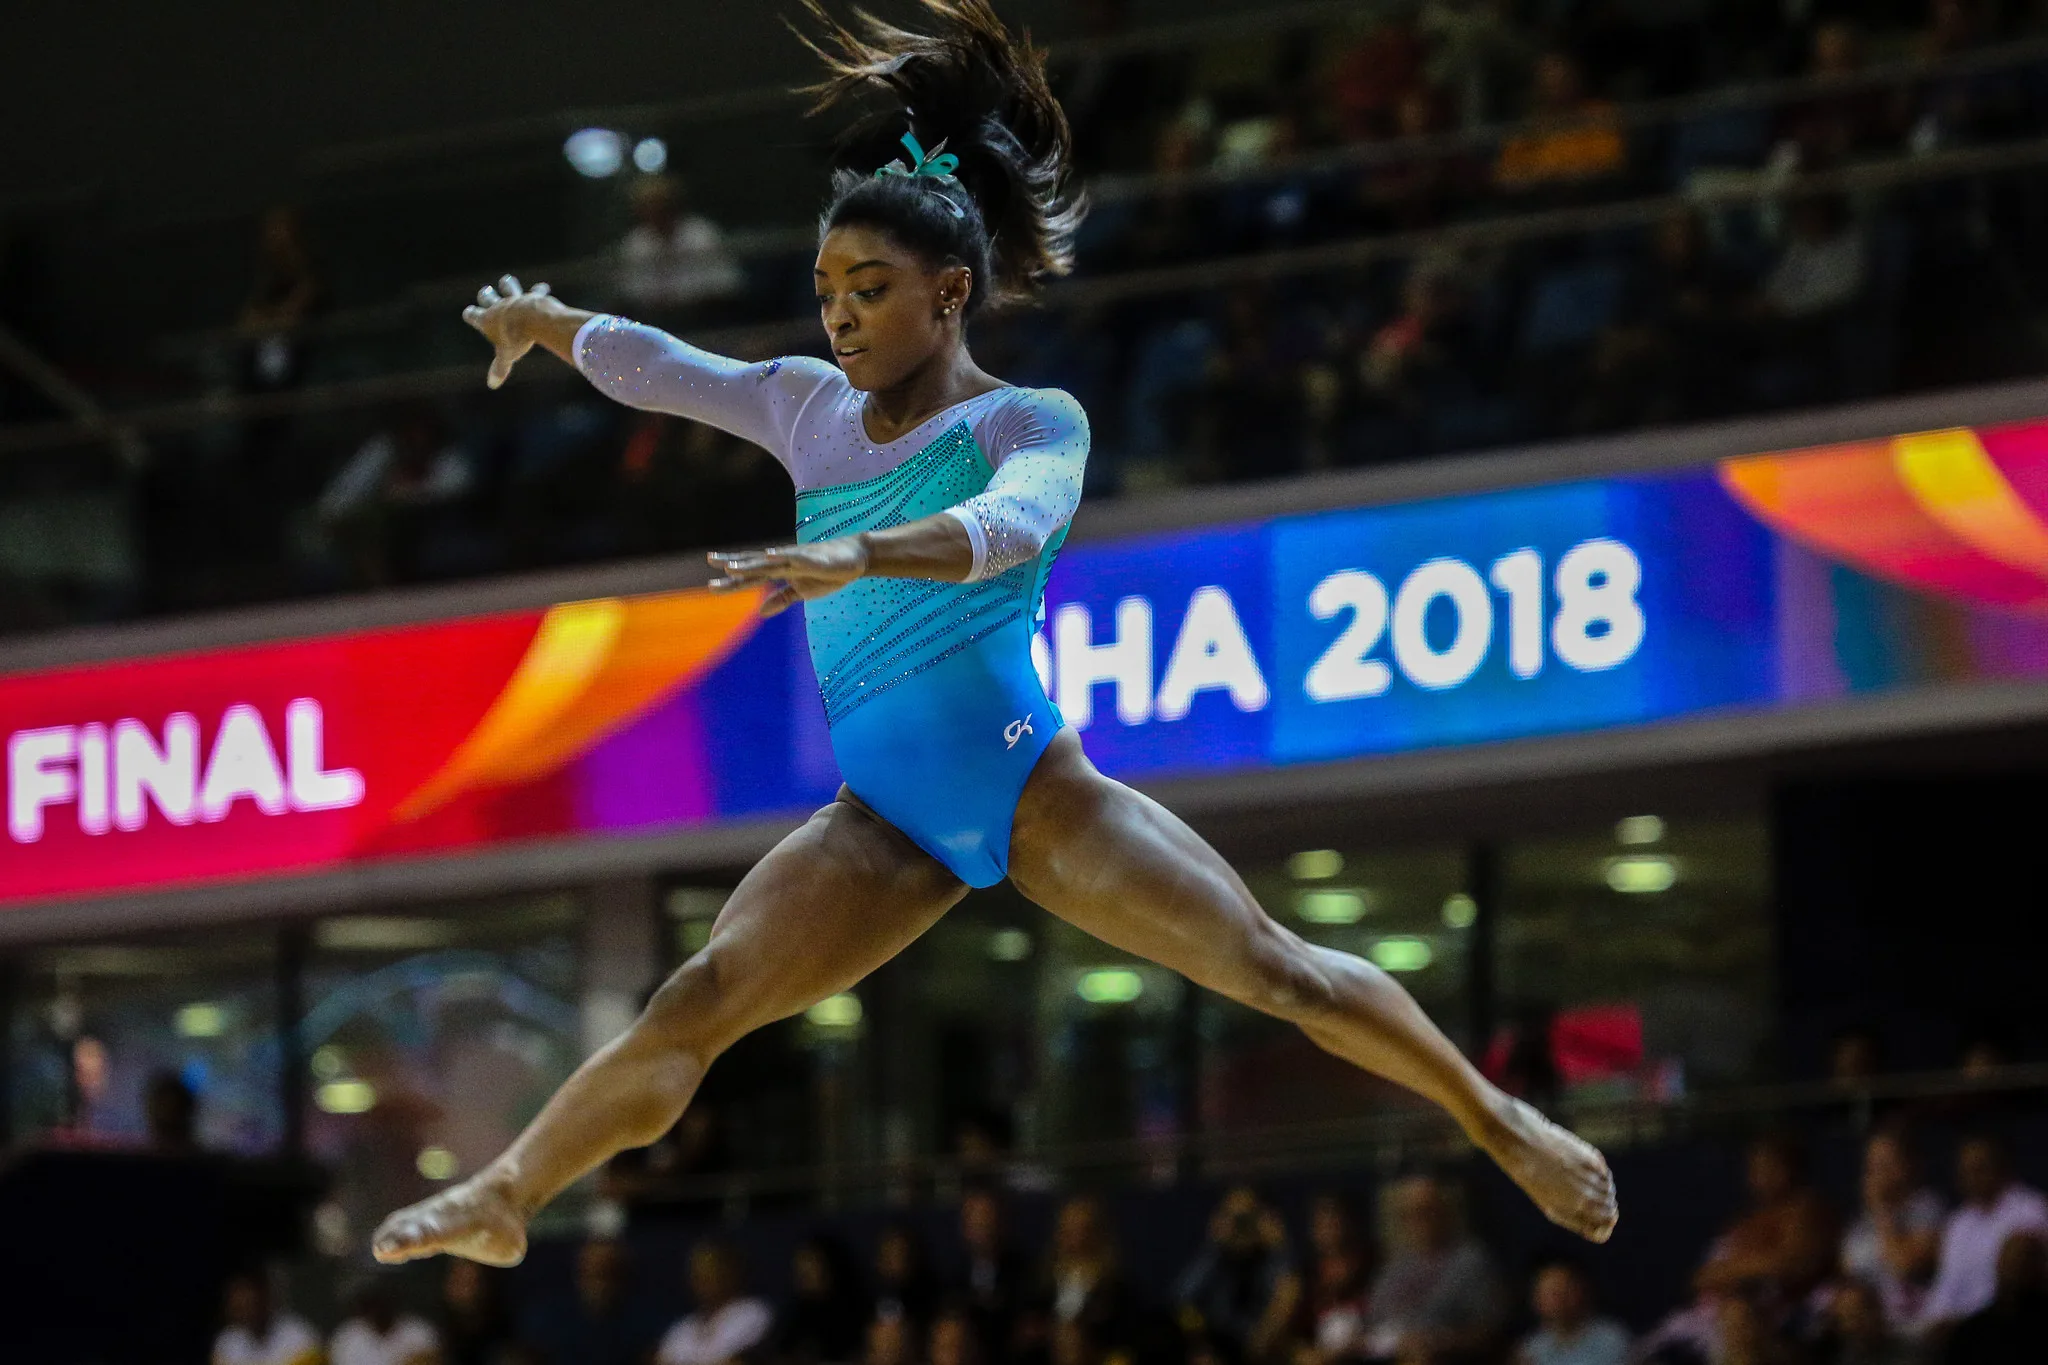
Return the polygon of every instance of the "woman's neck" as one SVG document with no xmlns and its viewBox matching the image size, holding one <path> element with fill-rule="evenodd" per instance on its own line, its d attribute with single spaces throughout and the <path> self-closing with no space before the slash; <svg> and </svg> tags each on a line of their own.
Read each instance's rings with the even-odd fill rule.
<svg viewBox="0 0 2048 1365">
<path fill-rule="evenodd" d="M 896 439 L 942 409 L 1003 386 L 977 366 L 963 344 L 939 352 L 895 385 L 868 393 L 861 416 L 868 436 L 880 444 Z"/>
</svg>

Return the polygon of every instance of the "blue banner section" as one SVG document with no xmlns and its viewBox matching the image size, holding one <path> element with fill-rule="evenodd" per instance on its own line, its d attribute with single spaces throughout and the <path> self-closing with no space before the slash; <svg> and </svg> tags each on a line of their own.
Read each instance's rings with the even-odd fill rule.
<svg viewBox="0 0 2048 1365">
<path fill-rule="evenodd" d="M 1104 769 L 1131 775 L 1203 771 L 1374 754 L 1650 721 L 1773 697 L 1776 674 L 1771 535 L 1737 508 L 1710 473 L 1693 471 L 1276 519 L 1268 523 L 1071 549 L 1051 580 L 1039 659 L 1051 693 Z"/>
</svg>

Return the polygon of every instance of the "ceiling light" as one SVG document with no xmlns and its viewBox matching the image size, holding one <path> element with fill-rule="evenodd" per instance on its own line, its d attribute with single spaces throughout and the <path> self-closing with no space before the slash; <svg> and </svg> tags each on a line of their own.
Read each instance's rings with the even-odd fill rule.
<svg viewBox="0 0 2048 1365">
<path fill-rule="evenodd" d="M 1298 916 L 1306 922 L 1322 925 L 1345 925 L 1356 924 L 1365 917 L 1371 907 L 1367 893 L 1353 889 L 1326 889 L 1310 891 L 1298 891 L 1295 896 L 1295 909 Z"/>
<path fill-rule="evenodd" d="M 220 1003 L 202 1002 L 187 1005 L 177 1010 L 174 1016 L 174 1028 L 178 1035 L 188 1038 L 215 1038 L 225 1033 L 227 1025 L 227 1011 Z"/>
<path fill-rule="evenodd" d="M 416 1159 L 416 1168 L 421 1176 L 431 1181 L 441 1182 L 451 1179 L 457 1174 L 458 1166 L 456 1157 L 449 1149 L 439 1146 L 430 1146 L 421 1150 Z"/>
<path fill-rule="evenodd" d="M 668 149 L 664 140 L 657 137 L 642 138 L 633 148 L 632 159 L 635 167 L 642 172 L 650 175 L 659 173 L 666 167 L 668 160 Z"/>
<path fill-rule="evenodd" d="M 1092 1004 L 1121 1004 L 1133 1002 L 1143 994 L 1143 979 L 1136 971 L 1126 968 L 1100 968 L 1084 972 L 1077 981 L 1076 992 L 1083 1001 Z"/>
<path fill-rule="evenodd" d="M 850 993 L 840 993 L 821 1000 L 805 1011 L 805 1019 L 816 1028 L 842 1030 L 855 1028 L 861 1024 L 865 1013 L 858 997 Z"/>
<path fill-rule="evenodd" d="M 1605 866 L 1605 879 L 1611 889 L 1622 894 L 1651 894 L 1669 890 L 1679 878 L 1676 860 L 1660 855 L 1629 855 L 1607 859 Z"/>
<path fill-rule="evenodd" d="M 1459 892 L 1446 897 L 1441 909 L 1442 922 L 1446 927 L 1456 930 L 1469 929 L 1478 919 L 1478 905 L 1470 894 Z"/>
<path fill-rule="evenodd" d="M 586 128 L 571 134 L 564 143 L 563 152 L 572 167 L 584 177 L 596 179 L 612 176 L 620 170 L 625 157 L 625 139 L 616 131 L 599 128 Z"/>
<path fill-rule="evenodd" d="M 376 1107 L 377 1099 L 375 1088 L 367 1082 L 359 1080 L 336 1080 L 320 1085 L 315 1093 L 315 1105 L 325 1113 L 340 1115 L 351 1115 L 365 1113 Z"/>
<path fill-rule="evenodd" d="M 1298 852 L 1287 859 L 1287 869 L 1289 876 L 1298 881 L 1325 880 L 1338 875 L 1344 868 L 1344 856 L 1336 850 L 1323 849 Z"/>
<path fill-rule="evenodd" d="M 1406 936 L 1383 938 L 1373 945 L 1369 955 L 1376 965 L 1391 973 L 1405 973 L 1421 971 L 1432 964 L 1434 956 L 1430 942 L 1422 938 Z"/>
<path fill-rule="evenodd" d="M 1616 825 L 1615 836 L 1618 843 L 1624 846 L 1652 845 L 1661 842 L 1665 836 L 1666 826 L 1662 818 L 1654 815 L 1637 815 L 1622 819 Z"/>
</svg>

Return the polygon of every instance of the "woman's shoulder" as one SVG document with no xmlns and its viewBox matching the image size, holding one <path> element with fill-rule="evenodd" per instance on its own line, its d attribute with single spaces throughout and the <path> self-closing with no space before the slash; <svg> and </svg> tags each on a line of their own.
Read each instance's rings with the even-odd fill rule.
<svg viewBox="0 0 2048 1365">
<path fill-rule="evenodd" d="M 1000 420 L 1025 420 L 1040 424 L 1050 423 L 1056 426 L 1077 428 L 1085 432 L 1088 427 L 1086 411 L 1078 400 L 1065 390 L 1011 385 L 990 392 L 984 412 L 988 417 Z"/>
</svg>

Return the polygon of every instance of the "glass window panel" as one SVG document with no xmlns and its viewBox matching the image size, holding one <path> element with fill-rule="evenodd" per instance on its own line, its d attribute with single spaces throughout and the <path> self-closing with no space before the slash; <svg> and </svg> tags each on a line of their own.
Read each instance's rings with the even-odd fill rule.
<svg viewBox="0 0 2048 1365">
<path fill-rule="evenodd" d="M 1506 1033 L 1496 1041 L 1494 1062 L 1505 1065 L 1509 1034 L 1524 1039 L 1555 1068 L 1561 1089 L 1591 1097 L 1675 1096 L 1689 1086 L 1755 1079 L 1772 1012 L 1768 841 L 1761 820 L 1687 821 L 1644 816 L 1579 835 L 1513 843 L 1504 852 L 1497 978 Z"/>
<path fill-rule="evenodd" d="M 142 1145 L 151 1138 L 145 1100 L 151 1078 L 165 1072 L 179 1076 L 197 1097 L 196 1137 L 204 1148 L 253 1156 L 275 1152 L 282 1134 L 276 1027 L 275 932 L 263 927 L 38 948 L 23 954 L 13 1029 L 12 1122 L 16 1136 Z"/>
<path fill-rule="evenodd" d="M 309 1148 L 335 1175 L 332 1199 L 322 1216 L 323 1241 L 357 1250 L 383 1214 L 474 1171 L 502 1150 L 583 1057 L 577 979 L 580 896 L 560 893 L 478 903 L 334 917 L 316 925 L 304 989 Z M 579 1210 L 574 1198 L 556 1206 L 553 1217 L 570 1219 Z"/>
</svg>

